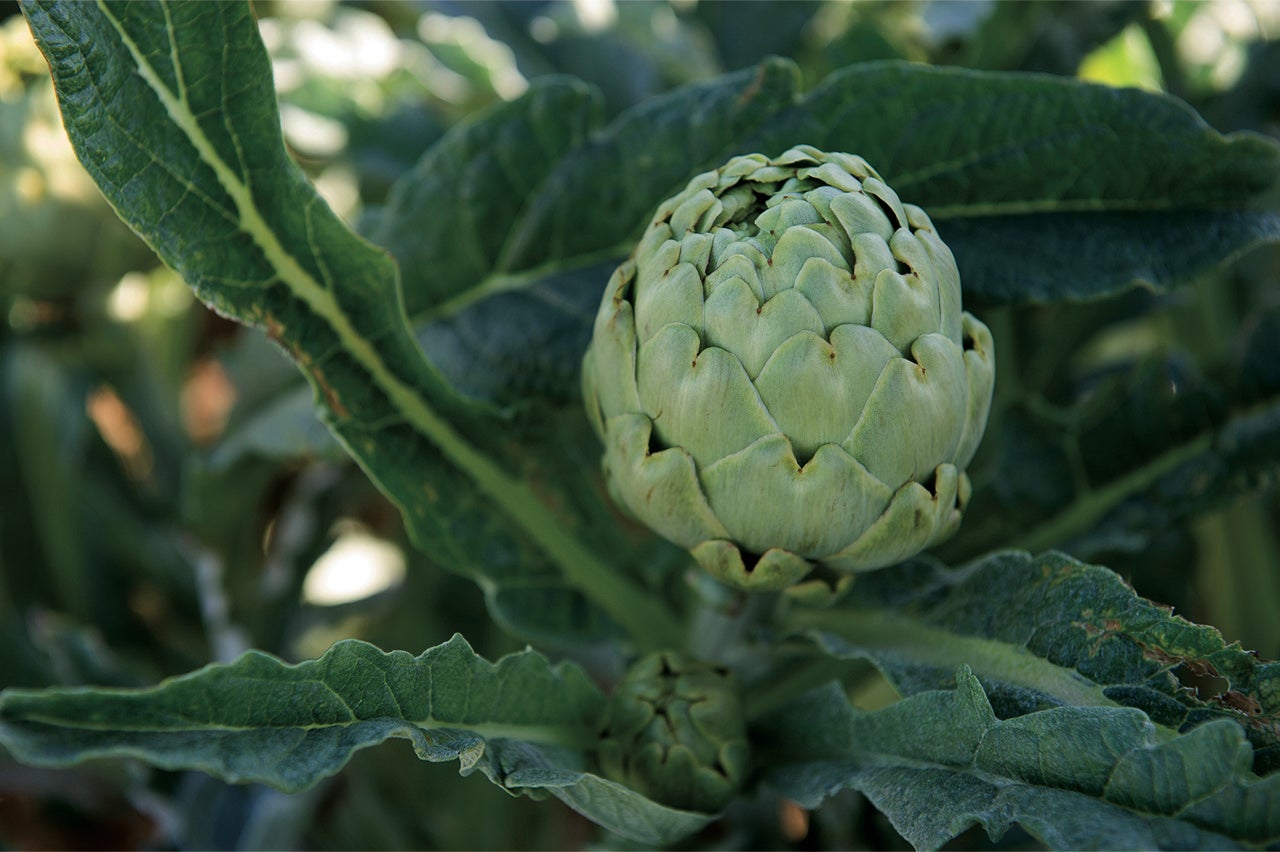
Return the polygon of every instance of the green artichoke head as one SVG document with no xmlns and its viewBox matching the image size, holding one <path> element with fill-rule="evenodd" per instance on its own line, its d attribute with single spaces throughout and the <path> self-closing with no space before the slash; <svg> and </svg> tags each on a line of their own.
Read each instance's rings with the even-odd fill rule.
<svg viewBox="0 0 1280 852">
<path fill-rule="evenodd" d="M 797 581 L 819 563 L 841 572 L 875 569 L 896 563 L 953 534 L 971 492 L 966 470 L 985 428 L 994 382 L 993 344 L 988 328 L 961 308 L 960 279 L 954 258 L 923 209 L 904 203 L 862 158 L 800 145 L 773 159 L 756 154 L 736 157 L 720 168 L 699 175 L 658 209 L 632 256 L 617 269 L 607 285 L 583 367 L 584 395 L 589 417 L 605 445 L 604 470 L 614 499 L 656 532 L 685 547 L 718 579 L 748 589 L 779 589 Z"/>
<path fill-rule="evenodd" d="M 733 797 L 747 775 L 749 750 L 739 695 L 727 670 L 671 652 L 648 655 L 633 666 L 613 694 L 603 724 L 599 753 L 603 773 L 656 801 L 673 807 L 708 812 L 720 811 Z"/>
</svg>

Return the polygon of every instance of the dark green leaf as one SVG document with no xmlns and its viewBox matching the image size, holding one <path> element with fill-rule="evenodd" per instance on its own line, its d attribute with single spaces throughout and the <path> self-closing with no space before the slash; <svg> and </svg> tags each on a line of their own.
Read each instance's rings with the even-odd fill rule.
<svg viewBox="0 0 1280 852">
<path fill-rule="evenodd" d="M 68 132 L 81 160 L 120 214 L 215 309 L 264 330 L 299 362 L 326 411 L 327 421 L 349 451 L 400 508 L 415 542 L 445 564 L 489 581 L 503 572 L 561 589 L 557 599 L 578 604 L 556 612 L 550 622 L 583 624 L 594 634 L 603 617 L 596 607 L 582 605 L 581 588 L 595 587 L 594 598 L 637 637 L 679 632 L 662 604 L 601 564 L 564 531 L 565 521 L 474 444 L 489 441 L 494 427 L 425 360 L 407 325 L 393 259 L 352 232 L 327 206 L 288 156 L 283 144 L 269 61 L 248 3 L 82 3 L 35 0 L 23 7 L 54 75 Z M 537 627 L 540 613 L 531 610 L 525 617 Z"/>
<path fill-rule="evenodd" d="M 468 290 L 500 268 L 509 233 L 562 157 L 580 145 L 600 118 L 597 98 L 587 86 L 570 78 L 540 79 L 518 100 L 495 107 L 480 119 L 452 130 L 396 183 L 370 237 L 390 250 L 402 267 L 407 312 L 412 317 Z"/>
<path fill-rule="evenodd" d="M 798 80 L 793 64 L 772 59 L 755 68 L 684 87 L 631 108 L 593 136 L 587 144 L 557 166 L 511 235 L 508 268 L 515 271 L 590 257 L 626 255 L 659 202 L 681 188 L 697 171 L 718 166 L 735 154 L 744 153 L 744 140 L 780 109 L 794 100 Z"/>
<path fill-rule="evenodd" d="M 699 167 L 711 167 L 736 152 L 741 138 L 794 98 L 795 74 L 788 64 L 778 61 L 652 99 L 599 129 L 600 111 L 590 89 L 575 81 L 557 78 L 538 83 L 519 99 L 494 109 L 475 122 L 451 131 L 394 189 L 370 234 L 389 249 L 403 267 L 409 312 L 415 319 L 446 299 L 459 299 L 458 306 L 528 282 L 511 276 L 549 263 L 554 276 L 567 261 L 576 266 L 624 254 L 658 201 L 678 188 Z"/>
<path fill-rule="evenodd" d="M 603 262 L 550 273 L 527 287 L 497 293 L 457 313 L 446 314 L 419 327 L 417 337 L 425 353 L 462 392 L 512 407 L 532 398 L 558 403 L 577 398 L 579 365 L 588 344 L 602 286 L 617 265 L 617 258 Z"/>
<path fill-rule="evenodd" d="M 822 148 L 855 150 L 870 161 L 905 200 L 923 206 L 935 219 L 1056 212 L 1122 212 L 1194 210 L 1245 204 L 1276 183 L 1280 166 L 1280 146 L 1258 134 L 1219 135 L 1185 104 L 1166 96 L 1039 75 L 990 73 L 886 62 L 853 66 L 833 74 L 791 110 L 779 114 L 755 139 L 767 153 L 780 150 L 801 139 Z"/>
<path fill-rule="evenodd" d="M 929 561 L 917 561 L 858 577 L 853 594 L 830 609 L 795 613 L 794 624 L 807 626 L 818 645 L 835 656 L 872 659 L 900 692 L 908 695 L 945 686 L 958 666 L 967 665 L 981 679 L 1000 717 L 1007 718 L 1055 706 L 1140 707 L 1159 724 L 1181 730 L 1211 719 L 1229 719 L 1241 726 L 1255 746 L 1260 772 L 1276 768 L 1280 755 L 1280 664 L 1264 663 L 1235 644 L 1228 645 L 1216 629 L 1194 624 L 1139 597 L 1113 572 L 1053 553 L 1034 558 L 1024 553 L 1010 552 L 992 556 L 964 568 L 947 569 Z M 1203 673 L 1226 680 L 1220 694 L 1200 696 L 1183 688 L 1176 674 Z"/>
<path fill-rule="evenodd" d="M 1265 490 L 1280 470 L 1280 405 L 1268 360 L 1270 322 L 1264 315 L 1239 354 L 1224 341 L 1172 335 L 1168 344 L 1156 337 L 1159 319 L 1152 317 L 1116 325 L 1109 333 L 1113 341 L 1149 334 L 1156 340 L 1151 353 L 1109 360 L 1091 369 L 1069 355 L 1090 345 L 1089 334 L 1057 344 L 1052 333 L 1038 333 L 1054 324 L 1080 331 L 1108 324 L 1101 314 L 1084 306 L 1075 317 L 1060 309 L 1047 311 L 1019 337 L 1005 337 L 1013 370 L 1005 374 L 1006 388 L 1024 382 L 1037 390 L 1011 391 L 1011 408 L 991 425 L 986 438 L 986 453 L 973 470 L 975 494 L 962 532 L 940 552 L 949 561 L 967 560 L 1000 545 L 1036 550 L 1058 547 L 1090 560 L 1117 552 L 1137 552 L 1193 517 Z M 1049 381 L 1035 362 L 1051 365 L 1056 354 L 1064 368 Z M 1212 353 L 1202 367 L 1184 347 L 1202 345 Z M 1194 336 L 1202 322 L 1198 311 L 1187 307 L 1188 329 Z M 1056 405 L 1044 401 L 1050 394 L 1067 398 Z M 1141 317 L 1170 304 L 1143 307 Z"/>
<path fill-rule="evenodd" d="M 77 499 L 85 487 L 83 464 L 90 438 L 87 420 L 79 415 L 83 403 L 83 389 L 75 387 L 76 377 L 40 346 L 14 346 L 0 349 L 0 399 L 4 400 L 18 478 L 8 486 L 26 496 L 39 550 L 30 557 L 34 565 L 43 567 L 57 603 L 65 611 L 88 623 L 101 614 L 95 590 L 98 580 L 82 535 L 82 503 Z"/>
<path fill-rule="evenodd" d="M 424 361 L 405 325 L 392 261 L 357 237 L 333 214 L 287 156 L 281 138 L 270 65 L 247 4 L 70 4 L 33 2 L 24 8 L 54 73 L 67 130 L 83 163 L 123 218 L 216 309 L 263 328 L 302 362 L 336 426 L 351 444 L 358 444 L 409 399 L 420 393 L 449 409 L 458 407 L 453 393 Z M 227 45 L 235 45 L 235 62 L 228 62 Z M 107 89 L 116 94 L 109 104 L 100 97 Z"/>
<path fill-rule="evenodd" d="M 835 687 L 808 694 L 757 726 L 756 737 L 776 767 L 766 772 L 765 781 L 808 808 L 843 788 L 862 791 L 916 848 L 935 848 L 977 823 L 996 841 L 1016 822 L 1050 848 L 1085 849 L 1128 848 L 1234 848 L 1264 846 L 1280 840 L 1280 775 L 1262 781 L 1250 772 L 1250 749 L 1238 726 L 1216 720 L 1179 737 L 1166 737 L 1136 709 L 1064 706 L 1000 721 L 994 714 L 977 678 L 962 666 L 954 690 L 921 692 L 885 709 L 867 714 L 854 710 Z"/>
<path fill-rule="evenodd" d="M 9 690 L 0 695 L 0 742 L 23 762 L 46 766 L 65 766 L 96 757 L 135 757 L 160 767 L 198 769 L 234 783 L 263 782 L 287 791 L 299 791 L 340 770 L 356 751 L 395 738 L 409 739 L 420 759 L 436 762 L 458 759 L 463 775 L 478 770 L 505 789 L 518 792 L 547 791 L 613 831 L 644 843 L 666 844 L 704 826 L 710 817 L 659 806 L 622 786 L 584 772 L 584 751 L 593 748 L 604 699 L 577 667 L 553 666 L 534 651 L 511 655 L 493 665 L 476 656 L 462 637 L 457 636 L 415 658 L 404 652 L 386 653 L 354 639 L 340 642 L 319 659 L 291 666 L 261 652 L 250 652 L 231 664 L 210 666 L 147 690 L 71 689 L 41 691 Z"/>
<path fill-rule="evenodd" d="M 626 786 L 590 773 L 568 770 L 550 749 L 538 749 L 519 742 L 508 744 L 503 753 L 504 784 L 512 788 L 543 789 L 608 830 L 629 839 L 652 845 L 667 845 L 704 827 L 714 819 L 708 815 L 674 809 L 647 799 Z"/>
<path fill-rule="evenodd" d="M 771 55 L 793 55 L 822 5 L 818 0 L 800 0 L 783 4 L 769 4 L 745 0 L 719 0 L 719 2 L 700 4 L 694 7 L 693 14 L 710 31 L 723 66 L 729 70 L 737 70 L 759 62 Z"/>
<path fill-rule="evenodd" d="M 458 637 L 415 658 L 403 652 L 385 653 L 354 639 L 338 643 L 321 659 L 292 666 L 259 652 L 250 652 L 231 665 L 214 665 L 147 690 L 72 689 L 40 692 L 7 690 L 0 707 L 4 745 L 24 761 L 59 767 L 92 757 L 133 756 L 167 768 L 197 768 L 234 782 L 262 782 L 287 790 L 300 790 L 339 770 L 355 751 L 397 736 L 411 740 L 420 757 L 434 761 L 460 758 L 464 770 L 490 766 L 489 741 L 521 740 L 545 745 L 581 748 L 591 742 L 602 699 L 578 669 L 552 667 L 534 653 L 514 655 L 492 665 L 476 657 L 465 641 Z"/>
<path fill-rule="evenodd" d="M 1052 302 L 1066 298 L 1085 299 L 1109 295 L 1137 283 L 1161 290 L 1190 279 L 1263 243 L 1280 240 L 1280 213 L 1249 210 L 1181 210 L 1159 213 L 1148 212 L 1046 213 L 1016 216 L 956 217 L 939 221 L 940 232 L 956 256 L 974 305 L 990 302 Z"/>
<path fill-rule="evenodd" d="M 1277 215 L 1244 209 L 1280 177 L 1280 146 L 1256 134 L 1219 135 L 1184 104 L 1168 97 L 1044 76 L 974 72 L 894 63 L 869 63 L 836 72 L 794 108 L 779 115 L 753 143 L 773 154 L 800 140 L 826 149 L 849 150 L 866 158 L 905 201 L 925 207 L 957 255 L 966 291 L 983 300 L 1042 301 L 1087 298 L 1119 290 L 1137 281 L 1168 288 L 1262 240 L 1280 237 Z M 1160 255 L 1161 248 L 1177 248 L 1169 257 Z"/>
</svg>

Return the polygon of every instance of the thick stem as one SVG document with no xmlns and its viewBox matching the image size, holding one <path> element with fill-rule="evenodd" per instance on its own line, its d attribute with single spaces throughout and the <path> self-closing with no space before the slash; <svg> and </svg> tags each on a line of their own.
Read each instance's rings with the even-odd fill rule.
<svg viewBox="0 0 1280 852">
<path fill-rule="evenodd" d="M 807 692 L 834 681 L 844 682 L 852 676 L 865 675 L 870 667 L 865 661 L 845 659 L 824 655 L 809 658 L 799 662 L 787 664 L 767 679 L 753 686 L 744 697 L 744 714 L 749 721 L 758 719 L 775 711 Z"/>
<path fill-rule="evenodd" d="M 704 584 L 697 592 L 697 604 L 693 613 L 689 641 L 689 652 L 696 657 L 740 669 L 751 668 L 751 661 L 759 656 L 752 642 L 752 633 L 758 628 L 770 622 L 781 596 L 776 593 L 752 593 L 724 587 L 709 577 L 699 578 Z"/>
</svg>

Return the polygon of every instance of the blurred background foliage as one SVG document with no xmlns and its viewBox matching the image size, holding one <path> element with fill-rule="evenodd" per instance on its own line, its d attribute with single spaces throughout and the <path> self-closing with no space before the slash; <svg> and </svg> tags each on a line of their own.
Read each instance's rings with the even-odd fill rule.
<svg viewBox="0 0 1280 852">
<path fill-rule="evenodd" d="M 258 647 L 292 660 L 313 657 L 342 636 L 417 652 L 462 631 L 479 653 L 494 658 L 521 645 L 487 618 L 482 591 L 409 548 L 398 517 L 319 425 L 299 374 L 264 338 L 209 313 L 116 218 L 77 163 L 63 134 L 46 69 L 14 4 L 0 5 L 0 589 L 0 686 L 149 683 Z M 797 61 L 807 86 L 851 62 L 898 59 L 982 69 L 1033 71 L 1168 92 L 1190 101 L 1217 129 L 1280 134 L 1280 6 L 1274 2 L 988 2 L 712 2 L 689 0 L 534 2 L 258 0 L 261 31 L 273 58 L 286 142 L 336 210 L 356 226 L 383 202 L 393 181 L 452 126 L 547 74 L 570 74 L 599 86 L 608 115 L 674 87 L 783 54 Z M 1108 481 L 1129 459 L 1154 455 L 1219 417 L 1224 404 L 1280 390 L 1280 249 L 1267 246 L 1175 293 L 1134 292 L 1075 307 L 974 305 L 1000 338 L 1001 378 L 991 429 L 973 471 L 976 493 L 964 530 L 940 555 L 957 562 L 1010 543 L 1015 532 Z M 0 846 L 12 848 L 571 848 L 590 843 L 595 830 L 564 807 L 510 798 L 480 778 L 458 779 L 455 766 L 422 764 L 405 747 L 361 752 L 343 774 L 297 797 L 117 761 L 52 773 L 0 761 Z M 1280 546 L 1275 498 L 1247 496 L 1205 514 L 1152 497 L 1124 509 L 1166 519 L 1135 536 L 1121 517 L 1072 542 L 1074 555 L 1114 567 L 1142 592 L 1272 658 L 1280 654 Z M 752 837 L 698 837 L 701 846 L 902 848 L 889 824 L 855 795 L 812 815 L 775 800 L 739 803 Z M 558 404 L 575 411 L 574 389 L 561 389 Z M 973 831 L 956 842 L 962 848 L 987 844 Z"/>
</svg>

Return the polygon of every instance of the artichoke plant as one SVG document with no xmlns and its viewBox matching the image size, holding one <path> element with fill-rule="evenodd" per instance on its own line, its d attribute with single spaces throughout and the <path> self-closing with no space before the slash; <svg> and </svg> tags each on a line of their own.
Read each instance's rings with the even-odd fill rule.
<svg viewBox="0 0 1280 852">
<path fill-rule="evenodd" d="M 612 696 L 603 722 L 599 756 L 604 773 L 649 797 L 674 807 L 709 812 L 721 810 L 733 797 L 744 780 L 748 767 L 749 749 L 741 703 L 732 678 L 725 669 L 672 652 L 651 654 L 633 665 Z"/>
<path fill-rule="evenodd" d="M 891 566 L 954 533 L 971 493 L 966 469 L 984 432 L 994 381 L 993 343 L 987 327 L 962 309 L 958 266 L 924 211 L 902 201 L 862 158 L 800 145 L 773 159 L 752 153 L 693 178 L 685 189 L 659 206 L 637 248 L 609 280 L 583 366 L 584 394 L 589 417 L 603 441 L 606 478 L 613 497 L 653 530 L 684 547 L 714 576 L 739 588 L 766 589 L 790 586 L 819 563 L 842 573 Z"/>
</svg>

